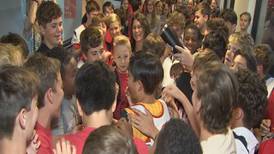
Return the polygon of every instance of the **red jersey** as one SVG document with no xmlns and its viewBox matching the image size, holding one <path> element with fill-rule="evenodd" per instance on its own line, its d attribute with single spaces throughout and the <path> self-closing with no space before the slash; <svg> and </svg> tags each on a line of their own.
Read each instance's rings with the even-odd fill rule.
<svg viewBox="0 0 274 154">
<path fill-rule="evenodd" d="M 121 111 L 124 110 L 124 109 L 129 107 L 128 99 L 127 98 L 126 94 L 126 90 L 128 86 L 128 73 L 121 73 L 116 70 L 117 78 L 118 79 L 120 80 L 118 81 L 120 86 L 120 94 L 117 99 L 117 103 L 116 108 L 113 114 L 113 117 L 118 120 L 121 118 Z"/>
<path fill-rule="evenodd" d="M 267 140 L 261 143 L 259 149 L 259 154 L 273 154 L 274 152 L 274 139 L 269 139 L 271 140 Z"/>
<path fill-rule="evenodd" d="M 37 134 L 38 134 L 40 142 L 41 142 L 40 146 L 37 152 L 37 154 L 53 154 L 52 140 L 51 131 L 52 130 L 43 127 L 42 125 L 37 122 L 35 128 Z"/>
<path fill-rule="evenodd" d="M 83 148 L 86 140 L 91 132 L 95 130 L 95 128 L 87 127 L 81 131 L 74 134 L 67 135 L 66 134 L 64 138 L 69 141 L 70 141 L 71 144 L 75 145 L 76 149 L 76 153 L 78 154 L 82 154 Z M 134 139 L 134 142 L 136 146 L 138 153 L 143 154 L 148 154 L 149 152 L 147 147 L 143 141 Z"/>
<path fill-rule="evenodd" d="M 273 133 L 274 129 L 273 131 L 274 125 L 274 91 L 273 89 L 270 95 L 268 100 L 267 111 L 267 118 L 271 120 L 271 130 Z"/>
</svg>

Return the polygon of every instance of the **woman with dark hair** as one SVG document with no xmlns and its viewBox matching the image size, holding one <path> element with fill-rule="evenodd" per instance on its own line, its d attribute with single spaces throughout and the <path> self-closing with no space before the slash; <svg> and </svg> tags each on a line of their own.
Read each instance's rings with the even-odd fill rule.
<svg viewBox="0 0 274 154">
<path fill-rule="evenodd" d="M 133 18 L 132 23 L 132 29 L 131 33 L 132 35 L 131 40 L 132 44 L 133 52 L 137 52 L 141 50 L 142 50 L 143 42 L 143 41 L 150 32 L 150 26 L 147 19 L 146 18 L 142 13 L 137 12 Z"/>
</svg>

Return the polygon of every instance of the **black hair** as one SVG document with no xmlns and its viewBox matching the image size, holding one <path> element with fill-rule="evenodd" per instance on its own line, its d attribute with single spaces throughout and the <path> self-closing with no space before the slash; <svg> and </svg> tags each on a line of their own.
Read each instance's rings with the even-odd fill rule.
<svg viewBox="0 0 274 154">
<path fill-rule="evenodd" d="M 198 137 L 195 134 L 191 127 L 189 126 L 181 120 L 179 119 L 172 119 L 166 123 L 161 130 L 157 139 L 156 144 L 156 148 L 155 153 L 160 154 L 181 154 L 185 153 L 192 154 L 202 154 L 202 151 Z"/>
<path fill-rule="evenodd" d="M 233 24 L 237 25 L 237 15 L 233 9 L 226 9 L 222 11 L 220 16 L 226 21 L 230 22 L 233 26 Z"/>
<path fill-rule="evenodd" d="M 203 43 L 203 48 L 208 48 L 214 51 L 218 57 L 222 60 L 224 60 L 225 55 L 227 48 L 227 39 L 225 35 L 222 31 L 219 30 L 215 30 L 209 33 L 209 34 L 205 36 Z"/>
<path fill-rule="evenodd" d="M 97 61 L 93 63 L 86 63 L 81 67 L 77 73 L 75 81 L 76 85 L 76 96 L 82 109 L 86 115 L 90 115 L 94 112 L 102 110 L 109 110 L 112 106 L 114 102 L 115 98 L 115 75 L 106 64 L 100 61 Z"/>
<path fill-rule="evenodd" d="M 146 94 L 154 94 L 161 84 L 163 79 L 163 68 L 159 58 L 156 56 L 152 54 L 144 52 L 145 51 L 140 51 L 133 56 L 131 57 L 129 65 L 129 71 L 132 75 L 135 81 L 140 80 L 142 83 L 144 87 L 144 90 Z"/>
</svg>

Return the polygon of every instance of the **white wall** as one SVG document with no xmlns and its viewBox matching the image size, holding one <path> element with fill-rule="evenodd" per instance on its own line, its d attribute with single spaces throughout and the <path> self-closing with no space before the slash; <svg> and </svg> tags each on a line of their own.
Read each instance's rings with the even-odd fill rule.
<svg viewBox="0 0 274 154">
<path fill-rule="evenodd" d="M 1 36 L 8 33 L 9 32 L 14 32 L 20 34 L 22 34 L 22 28 L 24 24 L 24 9 L 22 9 L 22 5 L 24 4 L 24 0 L 1 0 L 0 3 L 0 22 L 1 20 L 0 27 L 0 36 Z"/>
</svg>

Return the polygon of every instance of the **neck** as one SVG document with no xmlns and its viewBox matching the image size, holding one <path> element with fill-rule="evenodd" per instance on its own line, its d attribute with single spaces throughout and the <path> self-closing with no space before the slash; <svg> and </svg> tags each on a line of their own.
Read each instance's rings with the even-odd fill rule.
<svg viewBox="0 0 274 154">
<path fill-rule="evenodd" d="M 95 112 L 90 115 L 83 115 L 83 120 L 84 126 L 95 128 L 98 128 L 102 126 L 109 125 L 112 123 L 112 111 L 110 114 L 110 111 L 104 110 L 100 110 L 102 111 Z"/>
<path fill-rule="evenodd" d="M 143 96 L 142 94 L 142 97 L 139 102 L 149 103 L 150 104 L 155 102 L 156 100 L 154 96 L 152 95 L 148 95 L 144 94 Z"/>
<path fill-rule="evenodd" d="M 230 125 L 232 129 L 240 127 L 245 127 L 243 122 L 241 121 L 243 120 L 234 120 L 233 123 L 230 124 Z"/>
<path fill-rule="evenodd" d="M 50 49 L 54 48 L 55 46 L 51 44 L 46 40 L 44 38 L 43 43 Z"/>
<path fill-rule="evenodd" d="M 202 35 L 206 36 L 205 35 L 206 26 L 204 26 L 206 25 L 202 26 L 201 31 Z"/>
<path fill-rule="evenodd" d="M 46 107 L 41 107 L 43 108 L 39 109 L 38 120 L 39 124 L 48 129 L 52 128 L 51 127 L 51 123 L 52 119 L 51 113 L 50 115 L 48 110 L 46 110 Z"/>
<path fill-rule="evenodd" d="M 139 51 L 142 50 L 143 44 L 143 40 L 139 40 L 141 41 L 136 41 L 135 51 Z"/>
<path fill-rule="evenodd" d="M 210 137 L 214 135 L 214 134 L 210 132 L 202 126 L 201 125 L 200 134 L 200 141 L 206 140 Z"/>
<path fill-rule="evenodd" d="M 22 139 L 21 135 L 12 135 L 14 136 L 10 139 L 6 138 L 3 138 L 0 142 L 0 153 L 3 154 L 26 154 L 26 141 Z"/>
</svg>

